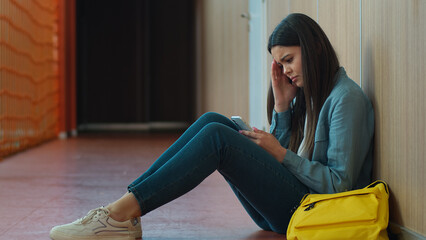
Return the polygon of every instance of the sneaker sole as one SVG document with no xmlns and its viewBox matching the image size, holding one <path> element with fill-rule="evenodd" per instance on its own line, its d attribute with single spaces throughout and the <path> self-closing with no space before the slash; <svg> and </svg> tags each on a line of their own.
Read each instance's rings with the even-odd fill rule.
<svg viewBox="0 0 426 240">
<path fill-rule="evenodd" d="M 65 235 L 64 234 L 51 232 L 50 234 L 50 238 L 53 240 L 96 240 L 100 239 L 115 240 L 132 240 L 141 239 L 141 237 L 122 236 L 94 236 L 86 237 L 82 236 L 80 237 Z"/>
</svg>

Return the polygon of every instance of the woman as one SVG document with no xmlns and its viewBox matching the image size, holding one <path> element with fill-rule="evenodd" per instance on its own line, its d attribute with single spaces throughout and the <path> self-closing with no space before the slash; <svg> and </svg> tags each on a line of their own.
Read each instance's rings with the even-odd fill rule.
<svg viewBox="0 0 426 240">
<path fill-rule="evenodd" d="M 305 193 L 334 193 L 363 187 L 369 183 L 372 165 L 372 141 L 374 129 L 374 118 L 371 104 L 358 85 L 348 78 L 344 69 L 340 67 L 335 53 L 328 39 L 317 23 L 303 14 L 290 14 L 279 24 L 269 38 L 268 49 L 274 60 L 271 67 L 271 84 L 268 100 L 268 114 L 271 125 L 269 133 L 254 128 L 253 132 L 239 131 L 234 123 L 224 116 L 214 113 L 206 113 L 201 117 L 140 177 L 128 186 L 128 192 L 121 198 L 108 206 L 91 210 L 87 216 L 72 223 L 56 227 L 51 230 L 51 237 L 56 240 L 67 239 L 81 239 L 114 236 L 118 239 L 133 239 L 142 235 L 139 217 L 184 194 L 195 187 L 216 170 L 226 179 L 248 213 L 260 228 L 284 234 L 293 211 Z"/>
</svg>

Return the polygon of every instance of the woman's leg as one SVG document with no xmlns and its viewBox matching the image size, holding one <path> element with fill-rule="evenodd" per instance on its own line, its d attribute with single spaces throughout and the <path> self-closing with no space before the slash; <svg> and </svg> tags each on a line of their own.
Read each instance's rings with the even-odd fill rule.
<svg viewBox="0 0 426 240">
<path fill-rule="evenodd" d="M 115 220 L 121 222 L 134 218 L 141 216 L 141 212 L 138 201 L 137 200 L 133 194 L 129 192 L 126 192 L 121 198 L 110 204 L 106 207 L 110 212 L 109 216 Z"/>
<path fill-rule="evenodd" d="M 210 123 L 221 123 L 234 129 L 237 130 L 235 124 L 228 118 L 220 114 L 212 112 L 209 112 L 204 114 L 185 131 L 174 144 L 173 144 L 154 162 L 152 166 L 137 179 L 133 183 L 128 186 L 131 187 L 136 185 L 144 180 L 156 171 L 161 167 L 168 161 L 188 143 L 203 127 Z"/>
<path fill-rule="evenodd" d="M 254 221 L 263 229 L 284 233 L 288 224 L 293 207 L 297 205 L 304 194 L 308 192 L 307 188 L 301 183 L 284 167 L 269 154 L 250 140 L 233 129 L 220 123 L 209 123 L 199 131 L 166 161 L 150 175 L 136 184 L 129 186 L 129 190 L 134 196 L 138 202 L 143 215 L 184 194 L 194 188 L 217 169 L 225 177 Z"/>
<path fill-rule="evenodd" d="M 234 123 L 226 117 L 217 113 L 209 112 L 204 114 L 186 130 L 184 134 L 158 158 L 148 170 L 132 183 L 129 186 L 129 188 L 133 187 L 141 182 L 150 176 L 154 173 L 166 163 L 190 141 L 203 127 L 210 123 L 220 123 L 230 127 L 236 130 L 237 129 Z M 121 198 L 107 206 L 111 213 L 110 214 L 113 219 L 120 221 L 124 221 L 141 215 L 141 211 L 138 203 L 136 199 L 133 194 L 128 192 L 121 197 Z"/>
</svg>

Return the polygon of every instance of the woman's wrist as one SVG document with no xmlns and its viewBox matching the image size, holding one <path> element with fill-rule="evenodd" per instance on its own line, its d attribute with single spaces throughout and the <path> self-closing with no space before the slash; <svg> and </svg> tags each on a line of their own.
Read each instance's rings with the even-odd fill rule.
<svg viewBox="0 0 426 240">
<path fill-rule="evenodd" d="M 282 163 L 284 160 L 285 156 L 287 152 L 287 149 L 283 147 L 281 147 L 277 152 L 276 156 L 275 156 L 278 161 L 278 162 Z"/>
<path fill-rule="evenodd" d="M 290 106 L 290 102 L 286 104 L 275 104 L 274 107 L 275 112 L 280 113 L 280 112 L 284 112 L 288 110 Z"/>
</svg>

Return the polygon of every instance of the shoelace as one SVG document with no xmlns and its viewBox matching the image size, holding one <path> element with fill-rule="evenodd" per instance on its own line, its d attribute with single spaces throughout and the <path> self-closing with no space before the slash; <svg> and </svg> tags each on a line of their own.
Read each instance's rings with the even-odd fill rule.
<svg viewBox="0 0 426 240">
<path fill-rule="evenodd" d="M 88 214 L 84 217 L 80 219 L 80 223 L 83 224 L 85 224 L 95 219 L 95 220 L 99 218 L 102 214 L 103 212 L 105 215 L 109 215 L 109 210 L 103 207 L 99 207 L 99 208 L 94 209 L 88 212 Z"/>
</svg>

